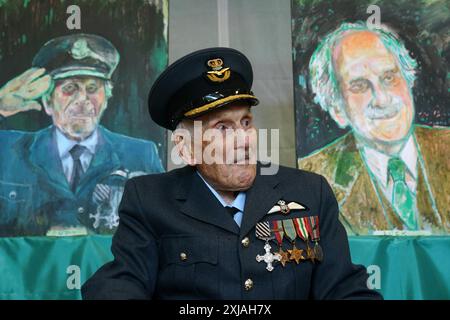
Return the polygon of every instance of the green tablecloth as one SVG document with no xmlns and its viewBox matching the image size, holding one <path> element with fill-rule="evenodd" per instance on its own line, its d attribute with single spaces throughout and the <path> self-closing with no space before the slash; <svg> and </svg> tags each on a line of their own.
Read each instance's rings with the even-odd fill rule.
<svg viewBox="0 0 450 320">
<path fill-rule="evenodd" d="M 111 236 L 89 236 L 85 237 L 50 238 L 46 237 L 20 238 L 0 238 L 0 299 L 80 299 L 80 285 L 102 265 L 113 258 L 110 252 Z M 350 237 L 350 244 L 353 262 L 365 265 L 370 275 L 369 283 L 384 294 L 385 299 L 450 299 L 450 237 Z"/>
</svg>

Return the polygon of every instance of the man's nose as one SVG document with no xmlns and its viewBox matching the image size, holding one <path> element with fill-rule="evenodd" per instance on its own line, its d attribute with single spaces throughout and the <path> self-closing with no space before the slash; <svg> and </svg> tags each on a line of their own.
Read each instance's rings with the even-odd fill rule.
<svg viewBox="0 0 450 320">
<path fill-rule="evenodd" d="M 79 88 L 77 92 L 77 100 L 79 100 L 84 101 L 88 99 L 88 94 L 86 88 L 83 86 L 79 86 Z"/>
<path fill-rule="evenodd" d="M 391 100 L 391 96 L 387 90 L 381 85 L 377 83 L 375 83 L 372 88 L 373 102 L 373 106 L 381 109 L 384 108 L 390 104 Z"/>
<path fill-rule="evenodd" d="M 243 148 L 247 149 L 248 148 L 250 144 L 250 140 L 249 133 L 248 131 L 241 128 L 239 128 L 235 130 L 235 147 L 238 148 Z"/>
</svg>

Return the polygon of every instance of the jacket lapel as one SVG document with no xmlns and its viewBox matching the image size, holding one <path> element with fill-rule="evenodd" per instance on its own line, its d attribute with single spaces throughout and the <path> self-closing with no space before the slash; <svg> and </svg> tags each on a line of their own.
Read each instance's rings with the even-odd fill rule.
<svg viewBox="0 0 450 320">
<path fill-rule="evenodd" d="M 30 146 L 29 153 L 29 157 L 30 165 L 34 167 L 37 173 L 44 176 L 44 180 L 57 186 L 56 190 L 58 190 L 64 193 L 68 196 L 72 195 L 66 178 L 63 172 L 62 164 L 58 154 L 56 142 L 56 138 L 54 134 L 54 127 L 52 126 L 40 131 L 35 134 L 33 141 Z"/>
<path fill-rule="evenodd" d="M 177 191 L 176 199 L 184 201 L 180 208 L 181 212 L 197 220 L 219 227 L 235 234 L 239 234 L 239 228 L 235 221 L 229 216 L 224 208 L 212 193 L 196 172 L 194 168 L 188 166 L 183 168 L 182 180 Z"/>
<path fill-rule="evenodd" d="M 121 164 L 118 156 L 114 150 L 114 146 L 112 142 L 108 137 L 104 130 L 103 131 L 100 126 L 98 129 L 98 142 L 95 153 L 87 170 L 82 176 L 77 191 L 85 189 L 87 185 L 94 185 L 99 182 L 109 175 L 115 170 L 119 168 Z"/>
<path fill-rule="evenodd" d="M 432 229 L 439 229 L 443 227 L 442 223 L 441 218 L 436 209 L 433 208 L 432 198 L 431 197 L 427 186 L 424 179 L 424 171 L 421 165 L 419 165 L 418 175 L 417 192 L 417 203 L 419 214 L 421 218 L 421 222 L 418 226 L 425 227 L 431 223 Z"/>
<path fill-rule="evenodd" d="M 279 188 L 277 188 L 279 181 L 277 175 L 261 175 L 261 166 L 258 162 L 257 169 L 257 174 L 254 182 L 251 188 L 247 192 L 243 218 L 240 230 L 240 239 L 247 235 L 250 230 L 262 219 L 276 202 L 281 199 L 282 194 Z"/>
<path fill-rule="evenodd" d="M 339 200 L 341 220 L 346 224 L 347 230 L 351 230 L 355 234 L 366 234 L 371 231 L 376 230 L 384 230 L 392 228 L 390 224 L 390 213 L 384 210 L 382 200 L 377 195 L 375 178 L 371 178 L 368 167 L 366 167 L 357 146 L 353 135 L 350 135 L 345 141 L 339 155 L 332 183 L 334 190 L 339 190 L 340 197 L 336 196 Z"/>
<path fill-rule="evenodd" d="M 356 234 L 366 234 L 376 230 L 390 230 L 395 228 L 402 229 L 402 223 L 393 211 L 389 202 L 385 197 L 375 178 L 370 176 L 368 167 L 363 171 L 361 171 L 349 197 L 349 201 L 341 208 L 342 216 L 351 217 L 352 225 Z"/>
</svg>

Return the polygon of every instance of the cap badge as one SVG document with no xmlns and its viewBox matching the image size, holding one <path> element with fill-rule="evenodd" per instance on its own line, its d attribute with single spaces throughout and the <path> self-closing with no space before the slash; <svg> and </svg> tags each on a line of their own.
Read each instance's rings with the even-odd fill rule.
<svg viewBox="0 0 450 320">
<path fill-rule="evenodd" d="M 74 42 L 70 52 L 71 55 L 74 59 L 79 60 L 89 57 L 99 60 L 103 62 L 106 62 L 104 58 L 99 55 L 95 52 L 90 49 L 86 40 L 84 39 L 79 39 L 75 42 Z"/>
<path fill-rule="evenodd" d="M 212 59 L 207 61 L 207 65 L 212 69 L 206 73 L 206 75 L 210 81 L 220 83 L 230 78 L 231 72 L 230 68 L 223 68 L 223 60 L 219 58 L 215 58 L 217 59 Z"/>
<path fill-rule="evenodd" d="M 80 39 L 73 43 L 73 44 L 72 48 L 70 52 L 73 58 L 78 60 L 83 59 L 91 55 L 91 49 L 88 47 L 87 42 L 85 39 Z"/>
</svg>

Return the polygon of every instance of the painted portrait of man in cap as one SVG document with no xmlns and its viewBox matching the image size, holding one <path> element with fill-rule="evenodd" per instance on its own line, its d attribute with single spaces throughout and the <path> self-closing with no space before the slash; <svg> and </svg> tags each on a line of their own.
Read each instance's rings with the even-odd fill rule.
<svg viewBox="0 0 450 320">
<path fill-rule="evenodd" d="M 115 74 L 121 61 L 121 54 L 114 44 L 106 37 L 90 33 L 74 32 L 67 35 L 55 37 L 44 43 L 34 55 L 30 68 L 0 85 L 0 113 L 3 130 L 0 131 L 1 150 L 0 169 L 0 236 L 64 236 L 114 233 L 119 223 L 118 208 L 125 183 L 130 178 L 140 175 L 164 172 L 163 163 L 157 141 L 133 137 L 115 131 L 110 122 L 109 130 L 102 123 L 107 109 L 111 107 L 116 85 L 124 86 Z M 16 130 L 8 124 L 9 120 L 33 111 L 39 111 L 52 120 L 49 125 L 38 130 Z M 124 112 L 118 109 L 119 115 Z"/>
</svg>

